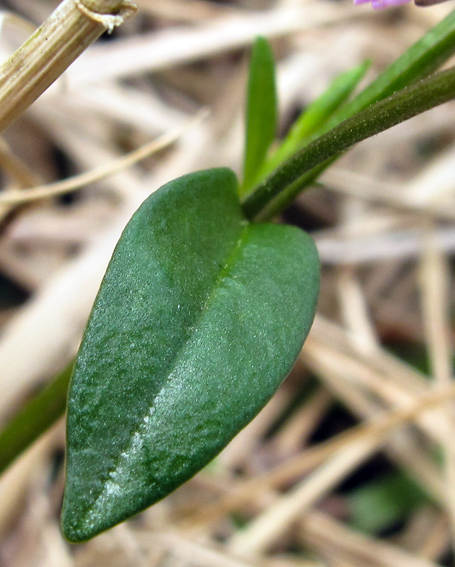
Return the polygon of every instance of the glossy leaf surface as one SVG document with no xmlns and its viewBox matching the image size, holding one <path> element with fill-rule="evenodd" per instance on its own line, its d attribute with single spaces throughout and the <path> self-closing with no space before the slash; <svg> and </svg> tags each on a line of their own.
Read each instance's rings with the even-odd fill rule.
<svg viewBox="0 0 455 567">
<path fill-rule="evenodd" d="M 247 223 L 241 212 L 235 176 L 229 169 L 215 169 L 188 175 L 171 182 L 149 197 L 129 222 L 117 246 L 97 298 L 76 363 L 69 394 L 67 476 L 63 515 L 63 530 L 68 539 L 81 542 L 118 523 L 167 495 L 209 462 L 265 405 L 293 365 L 313 319 L 318 292 L 319 270 L 316 250 L 310 238 L 296 227 Z"/>
</svg>

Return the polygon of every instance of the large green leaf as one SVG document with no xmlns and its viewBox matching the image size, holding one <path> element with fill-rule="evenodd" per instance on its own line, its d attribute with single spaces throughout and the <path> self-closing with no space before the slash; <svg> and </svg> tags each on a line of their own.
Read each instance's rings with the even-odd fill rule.
<svg viewBox="0 0 455 567">
<path fill-rule="evenodd" d="M 164 186 L 145 201 L 127 226 L 117 246 L 97 298 L 75 366 L 68 401 L 68 435 L 67 478 L 63 514 L 63 530 L 69 541 L 83 541 L 118 523 L 167 495 L 209 462 L 266 404 L 295 361 L 312 321 L 318 294 L 319 270 L 316 250 L 309 236 L 295 227 L 247 223 L 241 212 L 235 175 L 229 169 L 215 169 L 187 175 Z"/>
</svg>

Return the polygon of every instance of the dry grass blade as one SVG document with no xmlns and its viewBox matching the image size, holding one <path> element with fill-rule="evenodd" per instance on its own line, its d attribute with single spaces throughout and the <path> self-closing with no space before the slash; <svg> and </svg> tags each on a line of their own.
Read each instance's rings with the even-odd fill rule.
<svg viewBox="0 0 455 567">
<path fill-rule="evenodd" d="M 453 354 L 450 339 L 450 323 L 448 315 L 449 311 L 448 306 L 449 272 L 446 260 L 435 243 L 431 225 L 429 225 L 425 241 L 424 253 L 421 264 L 421 274 L 423 303 L 431 364 L 436 388 L 443 388 L 453 384 L 453 371 L 452 366 Z M 446 488 L 445 495 L 448 502 L 448 507 L 451 523 L 453 541 L 455 542 L 455 447 L 453 443 L 453 432 L 455 428 L 455 417 L 452 404 L 446 408 L 445 415 L 449 432 L 443 444 L 445 455 Z"/>
<path fill-rule="evenodd" d="M 336 7 L 327 3 L 311 4 L 307 6 L 297 4 L 284 4 L 276 9 L 257 13 L 253 12 L 231 17 L 216 19 L 195 28 L 176 30 L 166 30 L 159 34 L 152 34 L 118 41 L 116 45 L 111 47 L 98 46 L 73 66 L 69 73 L 69 81 L 75 84 L 130 77 L 140 73 L 157 71 L 186 63 L 193 62 L 246 46 L 251 44 L 252 38 L 258 35 L 270 37 L 280 36 L 322 25 L 339 23 L 346 18 L 351 18 L 357 14 L 349 7 Z"/>
<path fill-rule="evenodd" d="M 371 567 L 388 567 L 392 565 L 396 567 L 435 567 L 435 563 L 405 552 L 392 544 L 388 544 L 359 534 L 350 529 L 326 515 L 320 512 L 313 511 L 305 516 L 299 523 L 301 539 L 311 548 L 320 550 L 330 561 L 343 555 L 350 564 L 358 566 L 367 565 Z"/>
<path fill-rule="evenodd" d="M 25 190 L 9 190 L 0 195 L 0 205 L 9 205 L 11 206 L 65 194 L 84 187 L 90 184 L 117 173 L 160 151 L 169 146 L 177 140 L 200 120 L 207 116 L 207 112 L 202 112 L 194 119 L 188 122 L 184 127 L 172 132 L 166 133 L 159 138 L 146 144 L 113 162 L 99 166 L 90 171 L 85 172 L 72 178 L 57 182 L 52 184 L 29 188 Z"/>
<path fill-rule="evenodd" d="M 324 173 L 323 180 L 329 185 L 332 190 L 338 191 L 350 196 L 375 203 L 388 205 L 398 210 L 422 213 L 426 216 L 430 215 L 444 219 L 455 220 L 455 212 L 437 203 L 429 203 L 417 201 L 396 185 L 379 181 L 367 175 L 363 175 L 352 171 L 346 171 L 339 168 L 333 168 Z"/>
<path fill-rule="evenodd" d="M 451 401 L 455 393 L 455 386 L 451 386 L 440 391 L 434 392 L 423 397 L 414 404 L 406 408 L 396 410 L 387 415 L 383 415 L 370 424 L 366 424 L 332 439 L 318 446 L 314 446 L 261 477 L 239 485 L 218 501 L 213 503 L 185 520 L 183 527 L 190 530 L 199 529 L 203 525 L 211 522 L 243 506 L 249 502 L 256 499 L 261 492 L 267 489 L 280 487 L 307 473 L 316 467 L 340 454 L 344 455 L 344 450 L 350 451 L 357 446 L 375 451 L 381 445 L 386 442 L 388 436 L 394 433 L 398 427 L 416 419 L 424 412 Z M 242 551 L 250 549 L 248 539 L 245 545 L 241 545 Z M 296 513 L 302 510 L 302 503 L 296 504 Z M 368 457 L 360 450 L 359 459 Z M 290 494 L 286 501 L 294 500 L 294 494 Z M 309 492 L 314 498 L 318 497 L 317 493 L 312 493 L 312 488 Z M 246 532 L 242 532 L 240 538 L 248 537 Z M 353 449 L 352 455 L 358 455 Z M 326 468 L 331 473 L 329 464 Z M 261 533 L 261 527 L 256 532 Z M 288 513 L 287 507 L 284 513 Z"/>
</svg>

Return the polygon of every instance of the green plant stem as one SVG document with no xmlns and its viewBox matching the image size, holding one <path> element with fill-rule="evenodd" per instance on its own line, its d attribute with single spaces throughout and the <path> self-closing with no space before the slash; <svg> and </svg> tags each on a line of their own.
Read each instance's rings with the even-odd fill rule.
<svg viewBox="0 0 455 567">
<path fill-rule="evenodd" d="M 375 104 L 343 122 L 311 143 L 289 160 L 256 189 L 244 202 L 243 207 L 245 214 L 250 220 L 261 221 L 268 219 L 291 203 L 300 191 L 305 176 L 311 175 L 312 170 L 339 155 L 355 144 L 419 114 L 455 98 L 455 68 L 451 68 L 400 91 L 390 97 Z"/>
<path fill-rule="evenodd" d="M 73 362 L 17 413 L 0 433 L 0 473 L 4 471 L 13 461 L 45 431 L 57 421 L 64 413 L 66 406 L 67 390 L 74 362 Z"/>
<path fill-rule="evenodd" d="M 344 105 L 329 118 L 319 131 L 315 132 L 305 141 L 305 146 L 318 137 L 324 134 L 345 120 L 353 116 L 371 105 L 416 82 L 427 77 L 438 69 L 455 52 L 455 9 L 440 22 L 430 30 L 412 46 L 400 57 L 385 69 L 370 85 L 364 89 L 353 99 Z M 336 160 L 338 156 L 334 157 L 305 174 L 299 179 L 298 188 L 295 194 L 314 183 L 319 175 Z M 278 212 L 282 209 L 281 200 L 277 199 L 275 208 L 268 215 L 273 216 L 273 211 Z M 263 176 L 271 174 L 274 168 L 269 168 L 263 172 Z M 281 162 L 277 160 L 274 167 L 277 167 Z M 254 187 L 248 196 L 255 191 Z"/>
<path fill-rule="evenodd" d="M 339 75 L 322 95 L 314 100 L 303 112 L 292 126 L 284 141 L 270 157 L 263 166 L 259 180 L 263 180 L 271 174 L 283 163 L 319 135 L 326 131 L 325 125 L 329 122 L 332 116 L 339 114 L 339 110 L 343 105 L 364 76 L 370 65 L 370 61 L 365 61 L 360 65 Z"/>
<path fill-rule="evenodd" d="M 455 50 L 455 10 L 454 10 L 430 30 L 387 68 L 368 86 L 330 118 L 323 131 L 327 131 L 356 113 L 404 88 L 421 80 L 438 70 L 445 61 L 452 56 Z"/>
<path fill-rule="evenodd" d="M 90 44 L 94 42 L 104 31 L 118 25 L 135 11 L 135 6 L 127 0 L 64 0 L 45 22 L 37 30 L 0 68 L 0 133 L 6 128 L 34 102 Z"/>
</svg>

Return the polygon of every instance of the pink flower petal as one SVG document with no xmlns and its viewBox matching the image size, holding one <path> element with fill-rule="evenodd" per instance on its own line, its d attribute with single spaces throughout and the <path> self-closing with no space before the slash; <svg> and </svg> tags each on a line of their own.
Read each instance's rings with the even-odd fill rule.
<svg viewBox="0 0 455 567">
<path fill-rule="evenodd" d="M 354 0 L 354 4 L 357 5 L 366 3 L 371 2 L 373 9 L 378 10 L 383 10 L 395 6 L 400 6 L 412 0 Z M 427 1 L 433 2 L 437 0 L 421 0 L 429 2 Z"/>
</svg>

